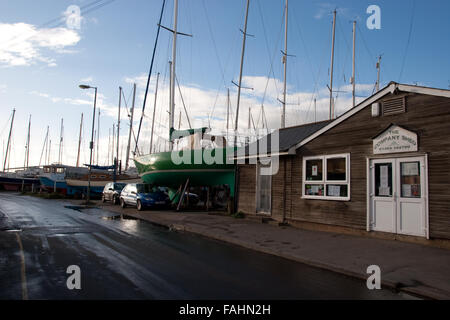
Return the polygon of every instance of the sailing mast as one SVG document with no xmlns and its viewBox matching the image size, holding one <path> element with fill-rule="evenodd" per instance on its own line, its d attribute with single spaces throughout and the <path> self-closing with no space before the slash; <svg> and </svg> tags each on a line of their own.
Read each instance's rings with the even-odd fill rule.
<svg viewBox="0 0 450 320">
<path fill-rule="evenodd" d="M 49 132 L 49 126 L 47 126 L 46 136 L 45 137 L 43 147 L 41 153 L 39 164 L 39 166 L 41 166 L 42 158 L 43 155 L 45 155 L 44 160 L 44 164 L 45 164 L 47 157 L 48 144 Z"/>
<path fill-rule="evenodd" d="M 154 126 L 155 122 L 156 106 L 158 90 L 158 86 L 160 73 L 157 74 L 156 85 L 154 103 L 153 113 L 152 122 L 151 134 L 150 143 L 150 148 L 149 152 L 151 155 L 153 146 Z"/>
<path fill-rule="evenodd" d="M 130 121 L 130 125 L 128 141 L 127 147 L 126 158 L 125 171 L 128 169 L 129 161 L 130 148 L 132 131 L 133 123 L 133 119 L 135 103 L 136 89 L 136 83 L 134 83 L 133 88 L 133 97 L 131 111 Z"/>
<path fill-rule="evenodd" d="M 243 65 L 245 53 L 245 48 L 247 33 L 247 29 L 248 15 L 250 0 L 247 0 L 246 11 L 244 26 L 243 35 L 243 39 L 241 56 L 240 71 L 238 87 L 237 102 L 236 112 L 235 129 L 235 135 L 234 144 L 236 147 L 237 143 L 237 133 L 238 127 L 239 111 L 240 103 L 241 87 L 242 81 Z"/>
<path fill-rule="evenodd" d="M 377 78 L 376 87 L 376 91 L 377 93 L 380 89 L 380 74 L 381 64 L 381 60 L 382 56 L 380 55 L 378 58 L 377 65 L 376 63 L 377 73 Z"/>
<path fill-rule="evenodd" d="M 353 60 L 352 67 L 352 76 L 351 80 L 352 86 L 352 105 L 354 108 L 356 104 L 355 101 L 355 91 L 356 87 L 355 74 L 355 53 L 356 27 L 356 21 L 353 21 L 353 57 L 352 62 Z"/>
<path fill-rule="evenodd" d="M 288 57 L 287 50 L 287 45 L 288 25 L 288 0 L 286 0 L 285 7 L 285 49 L 283 53 L 284 74 L 284 83 L 283 96 L 283 100 L 282 104 L 283 106 L 281 124 L 281 128 L 285 128 L 286 122 L 286 89 L 287 69 L 287 55 Z"/>
<path fill-rule="evenodd" d="M 120 113 L 121 105 L 122 91 L 122 87 L 119 86 L 119 99 L 118 112 L 118 116 L 117 133 L 117 145 L 116 158 L 118 162 L 119 160 L 119 146 L 120 138 L 119 140 L 120 134 Z"/>
<path fill-rule="evenodd" d="M 80 127 L 79 136 L 78 149 L 77 156 L 76 167 L 79 167 L 80 150 L 81 146 L 82 129 L 83 123 L 83 112 L 81 115 Z"/>
<path fill-rule="evenodd" d="M 11 136 L 13 127 L 15 112 L 17 110 L 13 109 L 13 111 L 11 123 L 8 139 L 7 143 L 6 152 L 5 158 L 4 161 L 3 171 L 5 171 L 6 167 L 6 165 L 8 157 L 8 152 L 10 148 L 11 140 Z"/>
<path fill-rule="evenodd" d="M 31 120 L 31 116 L 30 114 L 28 128 L 27 139 L 25 147 L 25 152 L 24 165 L 24 169 L 28 169 L 29 161 L 29 155 L 30 137 Z"/>
<path fill-rule="evenodd" d="M 337 12 L 335 9 L 333 12 L 333 17 L 332 38 L 332 46 L 331 59 L 330 80 L 330 84 L 329 88 L 330 94 L 329 118 L 329 119 L 333 119 L 334 117 L 334 113 L 333 92 L 333 78 L 334 58 L 335 37 L 336 18 L 336 14 Z"/>
<path fill-rule="evenodd" d="M 169 123 L 169 128 L 171 131 L 174 127 L 174 121 L 175 113 L 174 115 L 175 107 L 175 93 L 176 61 L 176 47 L 177 35 L 178 13 L 178 0 L 174 0 L 174 19 L 173 34 L 172 57 L 171 67 L 170 88 L 170 100 Z M 173 141 L 169 135 L 170 146 L 170 150 L 174 149 L 173 148 Z"/>
<path fill-rule="evenodd" d="M 100 135 L 100 107 L 98 110 L 98 120 L 97 137 L 97 160 L 96 162 L 98 166 L 99 160 L 99 155 Z"/>
<path fill-rule="evenodd" d="M 63 146 L 63 117 L 61 120 L 60 137 L 59 152 L 58 159 L 58 163 L 61 164 L 62 164 Z"/>
</svg>

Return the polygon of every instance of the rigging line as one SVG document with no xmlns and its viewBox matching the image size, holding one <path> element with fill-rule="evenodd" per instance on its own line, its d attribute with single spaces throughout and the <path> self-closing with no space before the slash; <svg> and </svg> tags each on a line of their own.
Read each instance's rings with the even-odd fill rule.
<svg viewBox="0 0 450 320">
<path fill-rule="evenodd" d="M 183 96 L 181 90 L 178 80 L 178 77 L 175 76 L 175 78 L 178 88 L 180 95 L 180 96 L 183 106 L 187 120 L 188 120 L 189 128 L 192 129 L 191 123 L 190 120 L 186 107 Z"/>
<path fill-rule="evenodd" d="M 11 113 L 3 128 L 0 134 L 0 136 L 3 135 L 5 129 L 7 128 L 12 116 L 12 115 Z"/>
<path fill-rule="evenodd" d="M 273 68 L 274 64 L 274 61 L 278 46 L 281 38 L 281 34 L 283 25 L 283 23 L 280 24 L 280 29 L 278 34 L 278 38 L 272 57 L 270 55 L 270 50 L 265 26 L 261 8 L 259 2 L 257 0 L 260 15 L 262 23 L 264 36 L 265 38 L 266 48 L 268 52 L 270 64 L 269 75 L 268 75 L 263 96 L 261 100 L 261 106 L 265 105 L 264 104 L 271 75 L 273 76 L 274 84 L 277 95 L 278 97 L 279 92 L 277 84 L 275 80 L 275 76 Z M 282 19 L 283 22 L 284 20 L 285 10 L 283 10 Z"/>
<path fill-rule="evenodd" d="M 261 8 L 260 3 L 261 2 L 257 1 L 259 14 L 260 16 L 263 28 L 263 32 L 267 51 L 269 57 L 270 67 L 268 79 L 266 85 L 265 90 L 262 101 L 262 105 L 264 104 L 265 96 L 270 78 L 270 75 L 272 75 L 274 80 L 276 78 L 274 72 L 273 68 L 275 56 L 276 54 L 278 45 L 281 39 L 282 28 L 285 15 L 285 10 L 283 10 L 280 26 L 280 29 L 278 35 L 278 39 L 273 53 L 271 58 L 269 43 L 267 36 L 267 30 L 265 26 L 264 20 Z M 274 81 L 275 88 L 278 96 L 279 92 L 278 87 L 276 81 Z"/>
<path fill-rule="evenodd" d="M 402 63 L 399 78 L 398 82 L 399 82 L 400 84 L 403 73 L 407 55 L 410 43 L 413 26 L 414 21 L 415 9 L 416 4 L 416 0 L 413 1 L 411 16 L 409 29 L 407 42 L 404 53 L 402 61 Z"/>
<path fill-rule="evenodd" d="M 208 28 L 213 45 L 215 54 L 218 61 L 219 66 L 222 77 L 222 81 L 225 86 L 226 86 L 224 69 L 223 68 L 218 51 L 216 43 L 214 37 L 209 17 L 204 0 L 202 0 L 202 6 L 205 13 L 206 20 L 207 22 Z M 220 90 L 220 86 L 217 92 L 214 103 L 213 107 L 213 111 L 216 105 L 218 98 Z M 213 112 L 211 112 L 208 117 L 208 123 L 210 127 L 210 120 Z"/>
<path fill-rule="evenodd" d="M 157 31 L 154 48 L 153 49 L 152 57 L 146 86 L 142 110 L 142 115 L 143 115 L 145 111 L 146 102 L 149 88 L 150 82 L 156 51 L 159 36 L 160 32 L 162 19 L 166 0 L 163 0 Z M 140 131 L 141 129 L 143 116 L 141 116 L 141 118 L 139 124 L 137 136 L 137 143 L 139 140 Z M 137 152 L 138 144 L 136 143 L 135 149 L 135 153 Z"/>
<path fill-rule="evenodd" d="M 363 33 L 359 26 L 359 24 L 356 24 L 357 27 L 359 32 L 358 33 L 360 36 L 362 40 L 363 44 L 369 55 L 371 62 L 375 62 L 376 58 L 372 53 L 369 48 L 367 44 L 363 35 Z"/>
</svg>

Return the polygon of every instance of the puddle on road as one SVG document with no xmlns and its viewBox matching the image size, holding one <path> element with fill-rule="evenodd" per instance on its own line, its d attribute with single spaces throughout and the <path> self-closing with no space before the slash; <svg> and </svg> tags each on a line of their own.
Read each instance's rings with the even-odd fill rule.
<svg viewBox="0 0 450 320">
<path fill-rule="evenodd" d="M 136 218 L 131 216 L 125 215 L 115 215 L 111 216 L 103 216 L 102 219 L 107 220 L 139 220 Z"/>
</svg>

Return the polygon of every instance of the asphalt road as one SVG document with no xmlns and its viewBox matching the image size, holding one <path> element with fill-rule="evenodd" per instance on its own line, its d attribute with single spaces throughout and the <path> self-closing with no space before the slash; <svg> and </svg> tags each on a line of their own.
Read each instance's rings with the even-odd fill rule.
<svg viewBox="0 0 450 320">
<path fill-rule="evenodd" d="M 64 207 L 71 204 L 60 200 L 49 200 L 9 193 L 0 193 L 0 299 L 202 299 L 408 299 L 412 297 L 387 290 L 368 290 L 365 282 L 273 256 L 256 252 L 194 235 L 174 232 L 150 224 L 144 221 L 113 218 L 118 214 L 99 209 L 77 210 Z M 78 265 L 81 271 L 81 289 L 68 290 L 66 283 L 70 275 L 66 272 L 69 265 Z"/>
</svg>

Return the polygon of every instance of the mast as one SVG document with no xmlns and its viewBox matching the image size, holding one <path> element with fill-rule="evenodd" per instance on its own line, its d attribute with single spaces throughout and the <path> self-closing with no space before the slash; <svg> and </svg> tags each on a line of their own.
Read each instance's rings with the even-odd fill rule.
<svg viewBox="0 0 450 320">
<path fill-rule="evenodd" d="M 352 72 L 352 76 L 351 80 L 352 84 L 352 98 L 353 106 L 354 108 L 356 104 L 355 101 L 355 89 L 356 85 L 355 76 L 355 60 L 356 56 L 355 56 L 356 30 L 356 21 L 357 20 L 353 21 L 353 47 Z"/>
<path fill-rule="evenodd" d="M 116 130 L 115 127 L 116 129 L 114 122 L 113 124 L 112 133 L 112 137 L 111 154 L 111 159 L 113 165 L 114 163 L 114 157 L 115 141 Z"/>
<path fill-rule="evenodd" d="M 51 140 L 50 138 L 49 143 L 48 156 L 47 161 L 47 165 L 50 165 L 51 164 L 50 159 L 51 161 Z"/>
<path fill-rule="evenodd" d="M 130 125 L 128 141 L 127 147 L 126 158 L 125 171 L 128 169 L 129 161 L 130 148 L 132 131 L 133 123 L 133 119 L 135 103 L 136 89 L 136 83 L 134 83 L 133 88 L 133 97 L 131 111 L 130 121 Z"/>
<path fill-rule="evenodd" d="M 7 143 L 6 152 L 5 158 L 4 161 L 3 171 L 5 171 L 6 167 L 6 165 L 8 157 L 8 153 L 10 146 L 11 142 L 11 138 L 13 126 L 15 114 L 16 109 L 13 109 L 12 119 L 11 122 L 9 134 Z"/>
<path fill-rule="evenodd" d="M 285 7 L 285 49 L 283 53 L 284 74 L 284 83 L 283 96 L 283 100 L 282 104 L 283 106 L 281 124 L 281 128 L 285 128 L 286 122 L 286 87 L 287 67 L 287 45 L 288 25 L 288 0 L 286 0 Z"/>
<path fill-rule="evenodd" d="M 97 152 L 96 157 L 97 155 L 97 160 L 96 162 L 98 166 L 99 158 L 99 150 L 100 140 L 99 142 L 100 138 L 100 107 L 98 110 L 98 120 L 97 137 Z"/>
<path fill-rule="evenodd" d="M 175 107 L 175 94 L 176 62 L 176 47 L 177 35 L 178 13 L 178 0 L 174 0 L 174 21 L 173 34 L 172 57 L 171 67 L 170 90 L 170 101 L 169 124 L 169 129 L 174 129 L 174 121 L 175 113 L 174 115 Z M 174 149 L 173 148 L 173 141 L 169 135 L 170 146 L 170 150 Z"/>
<path fill-rule="evenodd" d="M 58 161 L 59 164 L 62 164 L 63 147 L 63 117 L 61 120 L 60 138 L 59 150 Z"/>
<path fill-rule="evenodd" d="M 235 135 L 234 144 L 236 147 L 237 143 L 237 135 L 238 125 L 239 111 L 240 103 L 241 87 L 242 81 L 243 65 L 245 53 L 245 48 L 247 32 L 248 15 L 250 0 L 247 0 L 246 11 L 244 26 L 243 35 L 243 39 L 241 56 L 240 71 L 238 87 L 237 102 L 236 112 L 235 129 Z"/>
<path fill-rule="evenodd" d="M 227 92 L 227 122 L 226 126 L 227 132 L 228 134 L 229 124 L 229 119 L 230 103 L 230 92 L 228 87 Z"/>
<path fill-rule="evenodd" d="M 81 115 L 80 127 L 79 136 L 78 149 L 77 156 L 76 167 L 79 167 L 79 160 L 80 156 L 81 142 L 82 131 L 83 119 L 83 112 Z"/>
<path fill-rule="evenodd" d="M 376 91 L 377 93 L 380 89 L 380 74 L 381 64 L 381 60 L 382 56 L 380 55 L 378 58 L 377 65 L 376 63 L 377 73 L 377 78 L 376 87 Z"/>
<path fill-rule="evenodd" d="M 109 128 L 108 133 L 108 148 L 107 159 L 106 164 L 108 164 L 110 158 L 111 142 L 111 128 Z"/>
<path fill-rule="evenodd" d="M 149 152 L 151 155 L 153 146 L 154 126 L 155 122 L 156 106 L 157 99 L 158 87 L 160 73 L 157 74 L 156 85 L 154 102 L 154 106 L 152 120 L 151 136 L 150 141 L 150 148 Z"/>
<path fill-rule="evenodd" d="M 120 134 L 120 115 L 121 103 L 122 91 L 122 87 L 119 86 L 119 98 L 118 115 L 117 133 L 117 145 L 116 158 L 118 162 L 119 160 L 119 146 L 120 138 L 119 140 Z"/>
<path fill-rule="evenodd" d="M 332 38 L 332 46 L 331 59 L 330 80 L 330 84 L 329 88 L 330 94 L 329 118 L 329 119 L 333 119 L 334 117 L 334 113 L 333 92 L 333 78 L 334 58 L 335 37 L 336 17 L 336 10 L 334 10 L 333 13 L 333 17 Z"/>
<path fill-rule="evenodd" d="M 317 111 L 316 106 L 316 98 L 314 98 L 314 122 L 317 122 L 316 117 L 316 109 Z"/>
<path fill-rule="evenodd" d="M 46 137 L 45 135 L 43 147 L 41 153 L 39 164 L 39 166 L 41 166 L 42 158 L 43 154 L 44 156 L 44 165 L 46 162 L 47 156 L 48 144 L 49 126 L 47 126 Z"/>
<path fill-rule="evenodd" d="M 24 169 L 26 169 L 28 168 L 29 160 L 29 155 L 30 137 L 31 120 L 31 116 L 30 114 L 28 128 L 27 139 L 25 149 L 24 167 Z"/>
</svg>

